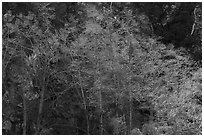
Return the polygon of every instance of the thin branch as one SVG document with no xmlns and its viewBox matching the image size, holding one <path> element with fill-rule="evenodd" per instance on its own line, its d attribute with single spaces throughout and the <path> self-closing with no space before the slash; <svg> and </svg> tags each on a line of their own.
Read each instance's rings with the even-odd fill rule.
<svg viewBox="0 0 204 137">
<path fill-rule="evenodd" d="M 191 35 L 192 35 L 195 29 L 196 21 L 196 6 L 193 13 L 194 13 L 194 22 L 192 28 L 190 36 Z"/>
</svg>

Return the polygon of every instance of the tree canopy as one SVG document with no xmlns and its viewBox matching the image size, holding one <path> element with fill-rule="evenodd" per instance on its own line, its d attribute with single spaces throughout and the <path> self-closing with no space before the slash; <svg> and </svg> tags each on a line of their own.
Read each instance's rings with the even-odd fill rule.
<svg viewBox="0 0 204 137">
<path fill-rule="evenodd" d="M 104 3 L 100 2 L 94 3 L 75 2 L 65 3 L 3 3 L 2 29 L 2 132 L 6 135 L 34 135 L 140 135 L 202 135 L 202 79 L 201 20 L 201 3 L 145 3 L 115 2 Z"/>
</svg>

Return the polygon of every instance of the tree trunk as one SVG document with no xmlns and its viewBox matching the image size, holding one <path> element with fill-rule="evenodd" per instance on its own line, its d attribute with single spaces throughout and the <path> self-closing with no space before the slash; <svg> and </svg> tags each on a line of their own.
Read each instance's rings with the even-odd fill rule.
<svg viewBox="0 0 204 137">
<path fill-rule="evenodd" d="M 132 126 L 132 95 L 131 90 L 128 90 L 129 96 L 129 134 L 131 134 Z M 129 56 L 129 63 L 128 64 L 129 68 L 131 68 L 131 64 L 132 54 L 134 53 L 134 49 L 132 43 L 131 44 L 130 33 L 128 39 L 129 53 L 128 52 Z"/>
<path fill-rule="evenodd" d="M 118 94 L 117 96 L 118 92 L 117 94 L 118 90 L 117 92 L 118 88 L 118 84 L 116 74 L 114 74 L 114 84 L 116 87 L 116 100 L 115 101 L 116 105 L 116 109 L 115 107 L 116 111 L 116 118 L 117 120 L 119 116 L 118 111 L 119 108 L 118 103 L 118 96 L 117 98 Z M 117 125 L 116 130 L 116 135 L 120 134 L 119 133 L 119 130 Z"/>
<path fill-rule="evenodd" d="M 87 130 L 87 134 L 89 135 L 90 130 L 89 119 L 88 111 L 87 110 L 86 99 L 83 88 L 81 85 L 81 75 L 79 70 L 78 74 L 79 72 L 78 76 L 79 74 L 78 78 L 79 76 L 79 82 L 81 91 L 83 104 L 84 108 L 85 113 L 86 112 L 85 116 L 86 114 L 86 118 Z"/>
<path fill-rule="evenodd" d="M 44 96 L 46 88 L 46 77 L 45 79 L 46 75 L 46 70 L 48 70 L 44 68 L 42 84 L 41 86 L 42 88 L 41 87 L 40 97 L 39 108 L 38 112 L 37 125 L 36 134 L 39 134 L 41 125 L 42 113 L 44 101 Z"/>
<path fill-rule="evenodd" d="M 86 117 L 85 115 L 86 119 L 87 129 L 87 133 L 89 136 L 90 131 L 89 116 L 87 109 L 86 99 L 83 88 L 81 85 L 82 84 L 81 79 L 81 74 L 79 69 L 78 71 L 78 76 L 80 89 L 81 91 L 83 104 L 85 113 Z M 71 58 L 73 62 L 74 60 L 72 54 L 71 53 Z M 79 43 L 78 44 L 79 46 Z"/>
<path fill-rule="evenodd" d="M 102 99 L 101 91 L 99 88 L 99 101 L 100 115 L 100 135 L 103 135 L 103 112 Z"/>
<path fill-rule="evenodd" d="M 23 91 L 23 96 L 22 94 L 23 100 L 23 135 L 26 135 L 27 123 L 27 108 L 26 104 L 25 91 Z"/>
<path fill-rule="evenodd" d="M 131 95 L 131 91 L 129 91 L 129 134 L 131 132 L 132 126 L 132 102 Z"/>
</svg>

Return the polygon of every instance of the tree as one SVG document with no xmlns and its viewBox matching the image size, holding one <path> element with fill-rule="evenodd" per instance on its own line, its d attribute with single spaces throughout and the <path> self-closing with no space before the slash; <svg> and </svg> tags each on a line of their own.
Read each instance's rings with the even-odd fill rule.
<svg viewBox="0 0 204 137">
<path fill-rule="evenodd" d="M 3 134 L 38 134 L 42 135 L 53 134 L 72 134 L 76 135 L 91 134 L 113 134 L 117 135 L 132 134 L 143 134 L 147 135 L 158 134 L 201 134 L 201 108 L 202 104 L 201 91 L 201 67 L 193 61 L 186 50 L 181 48 L 175 49 L 173 44 L 166 45 L 159 42 L 157 37 L 153 35 L 150 19 L 145 14 L 138 11 L 131 10 L 131 3 L 125 3 L 126 6 L 122 6 L 122 3 L 75 3 L 74 5 L 80 7 L 80 15 L 88 15 L 83 17 L 77 18 L 79 13 L 75 11 L 69 14 L 71 19 L 66 21 L 65 16 L 56 17 L 56 15 L 69 9 L 69 4 L 59 3 L 35 3 L 38 10 L 38 14 L 30 12 L 26 15 L 22 14 L 14 14 L 9 10 L 3 17 L 3 62 L 2 66 L 3 70 L 3 97 L 2 101 L 3 107 Z M 58 28 L 54 28 L 53 21 L 56 19 L 64 25 Z M 167 8 L 164 14 L 167 12 L 173 16 L 175 13 L 171 8 Z M 163 8 L 165 2 L 157 5 Z M 77 23 L 81 28 L 75 27 Z M 155 6 L 156 4 L 153 3 L 149 5 Z"/>
</svg>

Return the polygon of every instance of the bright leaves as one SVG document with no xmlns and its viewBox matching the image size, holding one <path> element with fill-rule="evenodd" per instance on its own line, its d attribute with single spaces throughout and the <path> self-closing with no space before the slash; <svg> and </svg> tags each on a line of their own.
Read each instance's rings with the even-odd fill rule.
<svg viewBox="0 0 204 137">
<path fill-rule="evenodd" d="M 201 68 L 196 68 L 193 61 L 181 50 L 175 50 L 169 45 L 165 45 L 152 38 L 141 33 L 146 30 L 149 31 L 148 20 L 146 16 L 142 14 L 137 17 L 132 15 L 131 9 L 126 8 L 121 11 L 121 16 L 113 16 L 113 10 L 106 8 L 100 10 L 93 4 L 81 4 L 88 16 L 84 18 L 84 30 L 80 33 L 76 31 L 76 27 L 70 27 L 69 23 L 63 28 L 58 31 L 53 32 L 50 22 L 50 17 L 54 18 L 54 14 L 47 9 L 45 4 L 39 4 L 41 18 L 30 13 L 28 16 L 21 15 L 13 22 L 15 16 L 8 12 L 4 17 L 3 32 L 3 70 L 4 76 L 3 82 L 5 85 L 4 89 L 3 110 L 4 134 L 118 134 L 201 134 L 201 109 L 202 105 L 201 88 Z M 11 60 L 18 60 L 18 64 Z M 68 38 L 72 35 L 72 41 Z"/>
</svg>

